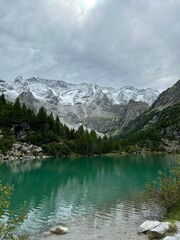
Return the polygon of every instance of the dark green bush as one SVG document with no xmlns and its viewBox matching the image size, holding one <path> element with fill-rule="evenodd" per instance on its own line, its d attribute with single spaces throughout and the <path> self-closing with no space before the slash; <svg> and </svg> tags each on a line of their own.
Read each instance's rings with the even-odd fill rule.
<svg viewBox="0 0 180 240">
<path fill-rule="evenodd" d="M 12 146 L 15 141 L 15 140 L 14 136 L 10 135 L 12 136 L 7 136 L 0 139 L 0 153 L 5 154 L 6 154 L 7 151 L 11 149 Z"/>
<path fill-rule="evenodd" d="M 165 176 L 161 173 L 163 172 L 159 172 L 158 177 L 156 182 L 154 182 L 147 184 L 146 189 L 146 196 L 152 198 L 165 208 L 168 211 L 172 209 L 180 200 L 180 166 L 178 163 L 178 166 L 171 169 L 170 174 L 169 176 Z"/>
<path fill-rule="evenodd" d="M 0 238 L 1 240 L 10 239 L 17 239 L 15 240 L 28 239 L 24 236 L 15 236 L 14 231 L 19 225 L 19 224 L 23 222 L 26 217 L 25 211 L 24 210 L 25 206 L 24 206 L 20 209 L 18 214 L 15 214 L 10 207 L 10 199 L 13 189 L 13 187 L 8 185 L 2 185 L 0 182 L 0 219 L 1 219 L 6 216 L 6 220 L 2 222 L 1 220 L 0 231 Z"/>
<path fill-rule="evenodd" d="M 68 156 L 70 154 L 70 150 L 68 146 L 66 144 L 62 143 L 54 142 L 53 142 L 46 144 L 42 145 L 43 150 L 49 155 L 52 156 Z"/>
</svg>

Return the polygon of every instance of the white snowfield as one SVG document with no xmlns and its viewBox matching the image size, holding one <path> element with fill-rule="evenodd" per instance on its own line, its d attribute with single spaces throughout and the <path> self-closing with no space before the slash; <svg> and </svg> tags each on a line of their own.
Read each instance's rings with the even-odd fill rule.
<svg viewBox="0 0 180 240">
<path fill-rule="evenodd" d="M 41 101 L 45 101 L 48 99 L 52 99 L 58 102 L 63 105 L 73 105 L 90 103 L 94 102 L 96 103 L 102 100 L 102 99 L 109 104 L 115 105 L 120 104 L 127 104 L 130 100 L 146 102 L 149 106 L 159 97 L 159 92 L 150 88 L 144 89 L 139 89 L 132 87 L 128 86 L 118 89 L 106 87 L 102 87 L 97 85 L 89 84 L 85 83 L 77 84 L 68 83 L 60 80 L 49 80 L 41 78 L 36 78 L 24 79 L 20 76 L 15 79 L 13 83 L 10 83 L 0 80 L 0 93 L 4 93 L 9 100 L 13 100 L 18 97 L 21 93 L 26 92 L 32 92 L 33 96 L 37 99 Z"/>
</svg>

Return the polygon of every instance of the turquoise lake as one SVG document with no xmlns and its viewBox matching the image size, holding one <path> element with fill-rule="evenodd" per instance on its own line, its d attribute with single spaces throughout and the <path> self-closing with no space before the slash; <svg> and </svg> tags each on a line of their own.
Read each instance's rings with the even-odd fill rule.
<svg viewBox="0 0 180 240">
<path fill-rule="evenodd" d="M 103 239 L 103 234 L 109 235 L 107 229 L 112 229 L 116 228 L 116 234 L 125 231 L 130 227 L 135 230 L 139 224 L 146 219 L 155 219 L 159 217 L 155 206 L 143 203 L 140 197 L 146 183 L 156 179 L 159 170 L 165 173 L 175 164 L 175 156 L 169 155 L 140 154 L 138 155 L 131 155 L 119 157 L 72 158 L 56 159 L 53 158 L 41 160 L 5 162 L 0 164 L 0 180 L 4 183 L 8 183 L 14 185 L 15 190 L 12 196 L 12 208 L 16 210 L 27 200 L 27 218 L 20 228 L 23 232 L 35 236 L 55 225 L 60 224 L 66 226 L 70 229 L 70 233 L 62 238 L 67 239 Z"/>
</svg>

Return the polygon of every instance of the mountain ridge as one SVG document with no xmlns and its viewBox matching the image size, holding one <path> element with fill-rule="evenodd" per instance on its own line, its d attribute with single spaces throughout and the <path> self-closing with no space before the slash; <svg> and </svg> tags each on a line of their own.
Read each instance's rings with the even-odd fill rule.
<svg viewBox="0 0 180 240">
<path fill-rule="evenodd" d="M 128 121 L 136 117 L 145 110 L 156 100 L 159 95 L 158 90 L 146 89 L 139 89 L 129 86 L 124 87 L 117 89 L 110 87 L 102 87 L 97 85 L 85 83 L 76 84 L 70 83 L 60 80 L 51 80 L 40 78 L 34 78 L 23 79 L 20 75 L 14 80 L 13 84 L 8 83 L 5 81 L 0 81 L 0 92 L 4 93 L 8 100 L 13 101 L 19 96 L 21 102 L 26 104 L 29 107 L 36 111 L 42 106 L 46 108 L 48 112 L 52 112 L 54 115 L 58 115 L 64 123 L 71 127 L 75 127 L 82 124 L 95 130 L 106 133 L 119 125 L 121 129 L 124 124 L 127 125 Z M 131 110 L 136 109 L 135 114 L 129 114 L 129 120 L 126 114 L 127 113 L 126 109 L 130 100 L 136 102 L 131 106 Z M 105 126 L 103 126 L 103 118 L 105 121 Z M 122 119 L 126 119 L 126 124 Z"/>
<path fill-rule="evenodd" d="M 135 119 L 128 123 L 128 125 L 121 132 L 117 130 L 116 133 L 120 138 L 124 137 L 129 144 L 143 148 L 149 148 L 155 150 L 160 150 L 172 152 L 176 151 L 179 152 L 180 150 L 180 79 L 174 85 L 161 93 L 157 100 L 153 103 L 151 107 L 141 115 Z"/>
<path fill-rule="evenodd" d="M 141 101 L 146 102 L 149 106 L 153 103 L 159 94 L 159 92 L 150 88 L 144 89 L 140 89 L 130 86 L 124 86 L 120 88 L 116 89 L 111 87 L 103 87 L 98 85 L 90 84 L 84 82 L 79 84 L 68 83 L 64 81 L 60 80 L 52 80 L 36 77 L 38 78 L 32 77 L 33 78 L 23 79 L 20 75 L 14 80 L 13 84 L 9 84 L 9 87 L 22 92 L 23 90 L 26 91 L 28 87 L 33 92 L 37 92 L 39 87 L 45 86 L 41 90 L 41 91 L 50 89 L 54 90 L 54 94 L 60 94 L 61 98 L 63 104 L 76 104 L 76 101 L 73 102 L 71 98 L 62 100 L 64 95 L 66 98 L 67 90 L 72 92 L 73 98 L 75 94 L 76 95 L 76 91 L 80 91 L 79 93 L 95 94 L 97 92 L 102 95 L 106 95 L 108 99 L 113 105 L 118 104 L 127 104 L 131 99 L 137 101 Z M 81 98 L 81 94 L 80 96 L 76 96 L 77 98 Z M 40 96 L 43 93 L 38 92 Z M 7 82 L 3 80 L 4 83 L 8 84 Z M 90 100 L 94 100 L 92 97 Z M 84 99 L 86 97 L 83 95 Z M 91 97 L 93 96 L 88 96 Z M 88 100 L 90 99 L 85 99 Z"/>
</svg>

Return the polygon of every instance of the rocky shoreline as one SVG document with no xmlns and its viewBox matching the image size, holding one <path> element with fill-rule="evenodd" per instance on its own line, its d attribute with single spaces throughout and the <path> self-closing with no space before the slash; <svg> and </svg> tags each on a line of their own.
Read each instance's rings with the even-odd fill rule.
<svg viewBox="0 0 180 240">
<path fill-rule="evenodd" d="M 0 161 L 10 161 L 21 160 L 25 160 L 42 159 L 50 157 L 51 156 L 48 156 L 44 155 L 43 149 L 41 147 L 31 144 L 29 144 L 25 142 L 17 142 L 13 144 L 11 149 L 6 152 L 6 154 L 2 154 L 0 151 Z M 150 153 L 154 153 L 143 149 L 142 151 L 126 152 L 116 152 L 105 154 L 102 156 L 113 157 L 122 156 L 130 154 Z M 80 154 L 72 154 L 68 156 L 74 157 L 81 156 L 83 156 Z M 175 151 L 166 151 L 167 154 L 171 153 L 175 153 Z M 155 152 L 157 155 L 158 153 L 161 154 L 165 152 Z M 0 136 L 1 138 L 1 134 Z"/>
<path fill-rule="evenodd" d="M 113 231 L 104 232 L 103 235 L 100 231 L 99 234 L 92 234 L 90 237 L 87 233 L 87 235 L 81 236 L 81 234 L 79 234 L 79 239 L 82 240 L 93 240 L 97 239 L 108 240 L 120 239 L 137 240 L 157 239 L 170 240 L 180 240 L 180 222 L 176 222 L 177 232 L 175 233 L 167 232 L 171 229 L 170 228 L 171 223 L 167 222 L 151 221 L 145 221 L 139 228 L 139 230 L 134 232 L 129 229 L 129 231 L 122 232 L 117 226 L 114 226 Z M 73 239 L 72 232 L 68 230 L 68 228 L 60 226 L 56 226 L 47 231 L 42 233 L 36 236 L 32 236 L 28 239 L 31 240 L 38 240 L 36 239 L 43 240 L 43 239 L 50 240 L 57 240 L 59 239 L 59 235 L 63 234 L 67 235 L 62 237 L 64 240 L 69 239 Z M 150 233 L 148 232 L 156 234 L 157 238 L 149 238 L 147 233 Z"/>
<path fill-rule="evenodd" d="M 180 222 L 170 223 L 172 222 L 168 222 L 150 221 L 148 220 L 141 224 L 138 231 L 140 233 L 146 234 L 147 235 L 149 239 L 155 239 L 172 240 L 180 240 Z"/>
<path fill-rule="evenodd" d="M 43 152 L 42 148 L 32 144 L 24 143 L 21 142 L 17 142 L 13 144 L 11 149 L 6 152 L 8 153 L 4 154 L 0 154 L 0 161 L 6 161 L 23 160 L 32 160 L 36 158 L 42 159 L 48 157 L 44 155 L 43 156 Z"/>
</svg>

